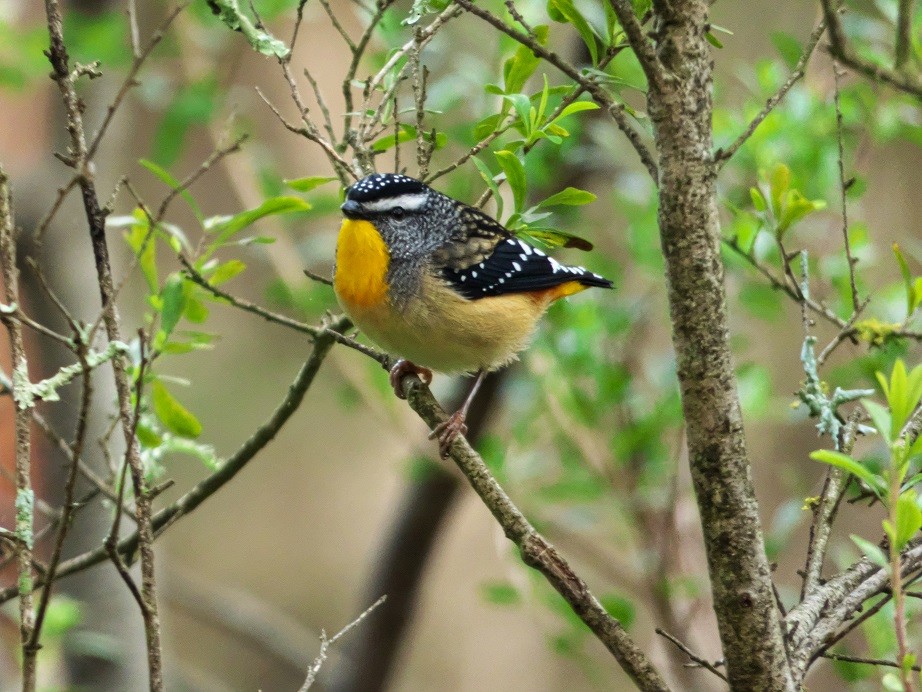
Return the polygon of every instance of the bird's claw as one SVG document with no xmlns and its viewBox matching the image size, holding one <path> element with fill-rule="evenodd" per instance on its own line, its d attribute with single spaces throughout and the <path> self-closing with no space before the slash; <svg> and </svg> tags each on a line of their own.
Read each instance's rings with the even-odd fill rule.
<svg viewBox="0 0 922 692">
<path fill-rule="evenodd" d="M 401 399 L 406 399 L 402 386 L 402 381 L 405 376 L 412 374 L 418 376 L 427 386 L 431 383 L 433 375 L 430 369 L 418 366 L 411 362 L 405 359 L 399 359 L 394 365 L 389 372 L 389 378 L 390 384 L 394 391 L 396 396 Z"/>
<path fill-rule="evenodd" d="M 460 410 L 452 414 L 449 418 L 435 426 L 428 436 L 430 440 L 438 438 L 439 447 L 439 454 L 442 459 L 447 459 L 449 456 L 449 450 L 453 442 L 458 435 L 466 435 L 468 431 L 468 427 L 465 423 L 465 414 Z"/>
</svg>

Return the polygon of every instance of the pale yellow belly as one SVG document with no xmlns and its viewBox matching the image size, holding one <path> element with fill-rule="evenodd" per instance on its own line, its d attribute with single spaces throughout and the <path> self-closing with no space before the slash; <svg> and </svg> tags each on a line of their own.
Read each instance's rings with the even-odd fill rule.
<svg viewBox="0 0 922 692">
<path fill-rule="evenodd" d="M 359 329 L 378 345 L 393 355 L 407 359 L 418 365 L 446 373 L 498 368 L 514 359 L 528 344 L 537 322 L 547 306 L 547 301 L 523 294 L 497 296 L 472 301 L 459 296 L 434 279 L 426 278 L 421 294 L 427 297 L 410 300 L 406 308 L 399 312 L 387 301 L 371 306 L 355 304 L 339 296 L 341 305 Z"/>
</svg>

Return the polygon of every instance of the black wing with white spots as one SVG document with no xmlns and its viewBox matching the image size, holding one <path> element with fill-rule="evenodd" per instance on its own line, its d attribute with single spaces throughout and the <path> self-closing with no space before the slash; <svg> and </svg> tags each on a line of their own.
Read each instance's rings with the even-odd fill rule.
<svg viewBox="0 0 922 692">
<path fill-rule="evenodd" d="M 493 252 L 478 262 L 461 269 L 446 267 L 442 270 L 443 277 L 460 293 L 470 299 L 475 299 L 512 293 L 544 290 L 575 280 L 586 286 L 612 287 L 611 281 L 582 267 L 563 265 L 536 248 L 515 237 L 507 237 L 494 246 Z"/>
</svg>

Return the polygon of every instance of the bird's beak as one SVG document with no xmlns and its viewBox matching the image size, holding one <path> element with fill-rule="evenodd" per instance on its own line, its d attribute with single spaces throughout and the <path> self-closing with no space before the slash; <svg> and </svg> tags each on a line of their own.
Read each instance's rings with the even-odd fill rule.
<svg viewBox="0 0 922 692">
<path fill-rule="evenodd" d="M 341 206 L 341 209 L 345 216 L 349 218 L 359 218 L 361 210 L 361 206 L 357 201 L 347 199 Z"/>
</svg>

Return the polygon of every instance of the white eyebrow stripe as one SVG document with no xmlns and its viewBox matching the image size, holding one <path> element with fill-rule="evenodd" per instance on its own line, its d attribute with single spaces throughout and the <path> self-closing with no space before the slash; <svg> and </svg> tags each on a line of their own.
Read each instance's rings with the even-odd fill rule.
<svg viewBox="0 0 922 692">
<path fill-rule="evenodd" d="M 390 210 L 399 207 L 409 211 L 413 211 L 421 209 L 426 203 L 428 196 L 425 192 L 420 192 L 416 193 L 407 193 L 399 195 L 360 203 L 367 211 L 376 212 L 381 212 Z"/>
</svg>

